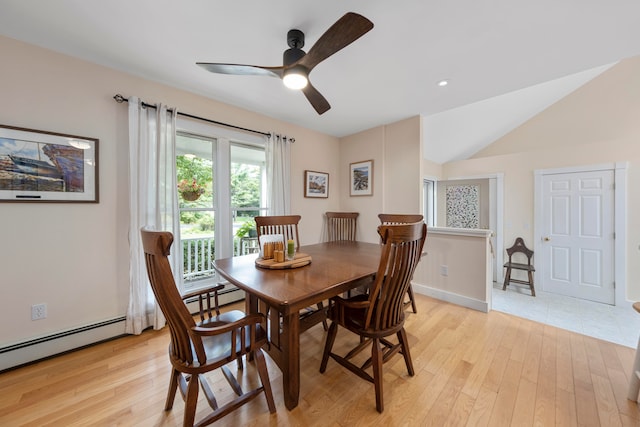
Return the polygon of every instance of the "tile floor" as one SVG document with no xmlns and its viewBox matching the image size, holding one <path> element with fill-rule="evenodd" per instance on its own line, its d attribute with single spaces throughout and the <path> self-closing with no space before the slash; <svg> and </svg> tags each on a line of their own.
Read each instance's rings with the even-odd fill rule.
<svg viewBox="0 0 640 427">
<path fill-rule="evenodd" d="M 492 305 L 494 310 L 511 314 L 536 321 L 622 345 L 633 348 L 637 348 L 640 331 L 640 315 L 632 307 L 632 303 L 627 303 L 622 306 L 617 307 L 540 291 L 536 289 L 536 298 L 531 297 L 529 289 L 525 287 L 510 285 L 506 291 L 502 291 L 502 284 L 494 283 Z"/>
</svg>

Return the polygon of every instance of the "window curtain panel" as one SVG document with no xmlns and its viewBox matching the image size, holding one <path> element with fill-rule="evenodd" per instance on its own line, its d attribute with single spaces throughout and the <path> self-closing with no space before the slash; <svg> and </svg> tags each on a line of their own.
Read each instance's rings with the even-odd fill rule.
<svg viewBox="0 0 640 427">
<path fill-rule="evenodd" d="M 159 329 L 165 325 L 165 318 L 156 302 L 148 279 L 140 234 L 141 227 L 150 227 L 158 230 L 169 231 L 176 235 L 179 225 L 179 217 L 176 187 L 175 145 L 176 135 L 176 110 L 160 105 L 145 108 L 136 96 L 128 99 L 129 107 L 129 190 L 130 220 L 129 229 L 130 263 L 130 294 L 125 326 L 125 333 L 139 334 L 148 327 Z M 169 258 L 174 276 L 180 273 L 178 250 L 174 247 Z M 176 276 L 176 284 L 180 282 Z"/>
<path fill-rule="evenodd" d="M 288 215 L 290 211 L 290 146 L 292 139 L 271 132 L 271 136 L 267 139 L 266 148 L 267 193 L 268 197 L 267 202 L 267 209 L 268 215 Z"/>
</svg>

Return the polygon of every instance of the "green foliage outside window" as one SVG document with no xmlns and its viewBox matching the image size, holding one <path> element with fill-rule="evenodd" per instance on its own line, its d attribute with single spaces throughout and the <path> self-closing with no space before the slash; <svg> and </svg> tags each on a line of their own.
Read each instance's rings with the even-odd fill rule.
<svg viewBox="0 0 640 427">
<path fill-rule="evenodd" d="M 231 206 L 238 208 L 260 207 L 261 183 L 261 170 L 260 166 L 241 163 L 231 163 Z M 250 212 L 244 212 L 240 211 L 239 215 L 252 216 Z"/>
</svg>

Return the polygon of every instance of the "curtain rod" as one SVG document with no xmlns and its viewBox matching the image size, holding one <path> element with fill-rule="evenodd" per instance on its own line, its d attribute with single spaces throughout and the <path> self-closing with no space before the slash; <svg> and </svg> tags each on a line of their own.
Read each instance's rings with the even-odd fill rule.
<svg viewBox="0 0 640 427">
<path fill-rule="evenodd" d="M 234 125 L 221 122 L 181 112 L 177 112 L 178 115 L 210 123 L 232 128 L 240 130 L 254 133 L 269 137 L 271 136 L 271 133 L 267 133 L 260 131 L 241 127 Z M 124 97 L 120 94 L 116 94 L 113 98 L 116 102 L 120 103 L 124 102 L 128 102 L 128 99 Z M 156 105 L 146 103 L 142 102 L 143 107 L 157 108 Z"/>
</svg>

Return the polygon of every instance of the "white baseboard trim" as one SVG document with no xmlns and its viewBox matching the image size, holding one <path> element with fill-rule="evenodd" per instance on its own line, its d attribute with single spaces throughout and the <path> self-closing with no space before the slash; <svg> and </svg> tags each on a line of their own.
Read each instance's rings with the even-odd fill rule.
<svg viewBox="0 0 640 427">
<path fill-rule="evenodd" d="M 432 288 L 426 285 L 416 283 L 412 283 L 412 286 L 414 293 L 418 293 L 424 295 L 440 300 L 487 313 L 489 310 L 489 303 L 461 295 L 448 292 L 440 289 Z"/>
<path fill-rule="evenodd" d="M 125 317 L 123 316 L 80 327 L 21 342 L 0 348 L 0 372 L 46 358 L 118 337 L 125 334 Z"/>
</svg>

